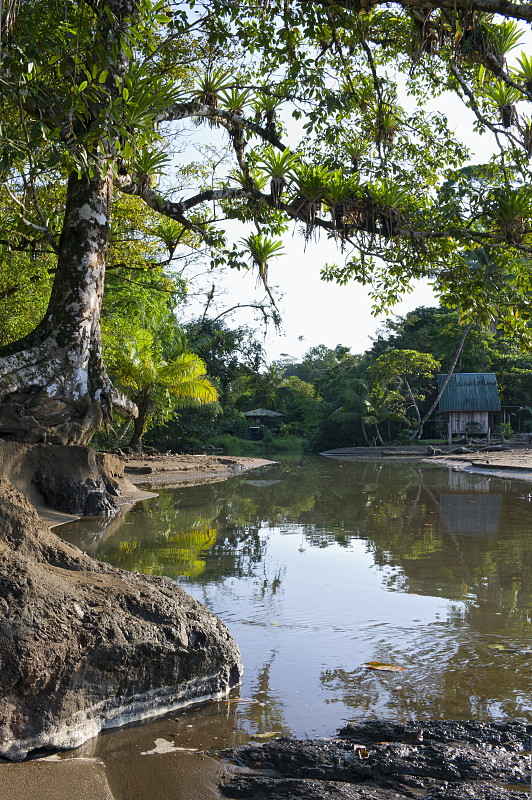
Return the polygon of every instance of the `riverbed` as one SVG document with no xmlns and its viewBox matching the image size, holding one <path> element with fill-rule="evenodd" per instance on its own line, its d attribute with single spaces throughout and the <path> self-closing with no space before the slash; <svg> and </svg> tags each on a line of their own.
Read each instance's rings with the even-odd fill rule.
<svg viewBox="0 0 532 800">
<path fill-rule="evenodd" d="M 128 570 L 171 576 L 224 620 L 239 643 L 245 667 L 243 687 L 224 701 L 193 707 L 146 724 L 106 733 L 67 755 L 101 760 L 115 800 L 169 800 L 216 796 L 214 774 L 198 796 L 197 776 L 205 773 L 206 761 L 198 751 L 282 733 L 303 737 L 329 736 L 346 721 L 379 718 L 401 721 L 424 719 L 531 720 L 532 490 L 529 484 L 408 461 L 364 461 L 295 457 L 221 483 L 161 490 L 158 498 L 140 503 L 105 525 L 102 520 L 84 520 L 55 529 L 57 533 L 91 555 Z"/>
</svg>

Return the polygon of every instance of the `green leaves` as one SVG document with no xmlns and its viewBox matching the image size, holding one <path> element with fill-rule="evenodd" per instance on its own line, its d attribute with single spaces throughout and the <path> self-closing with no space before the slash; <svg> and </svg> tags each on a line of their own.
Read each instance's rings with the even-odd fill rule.
<svg viewBox="0 0 532 800">
<path fill-rule="evenodd" d="M 246 247 L 249 252 L 252 261 L 258 269 L 260 279 L 267 285 L 268 269 L 269 260 L 284 253 L 282 241 L 276 241 L 261 233 L 258 234 L 250 234 L 247 238 L 240 240 L 240 244 Z"/>
<path fill-rule="evenodd" d="M 500 81 L 497 81 L 485 89 L 485 94 L 498 109 L 501 115 L 501 119 L 504 127 L 508 129 L 516 120 L 516 113 L 513 105 L 521 99 L 521 93 L 516 89 Z"/>
<path fill-rule="evenodd" d="M 205 72 L 196 69 L 193 71 L 195 82 L 194 98 L 200 102 L 211 106 L 218 107 L 219 103 L 219 99 L 218 95 L 230 89 L 234 83 L 234 78 L 232 74 L 224 70 L 216 68 Z M 225 93 L 225 97 L 229 96 Z"/>
<path fill-rule="evenodd" d="M 111 366 L 113 376 L 127 395 L 138 407 L 139 417 L 135 422 L 135 435 L 139 444 L 146 430 L 156 422 L 162 422 L 170 417 L 174 409 L 216 403 L 217 397 L 215 388 L 206 376 L 204 362 L 195 354 L 184 350 L 172 359 L 164 359 L 159 340 L 162 331 L 156 328 L 140 328 L 135 331 L 135 338 L 123 341 L 121 347 L 116 349 Z"/>
<path fill-rule="evenodd" d="M 271 147 L 266 147 L 254 163 L 265 172 L 271 179 L 280 178 L 289 178 L 297 167 L 299 159 L 296 155 L 292 154 L 288 148 L 281 152 Z"/>
<path fill-rule="evenodd" d="M 169 156 L 164 152 L 154 152 L 145 148 L 136 154 L 133 163 L 133 168 L 136 173 L 141 176 L 152 176 L 162 174 L 170 162 Z"/>
<path fill-rule="evenodd" d="M 440 363 L 430 355 L 413 350 L 392 350 L 376 359 L 372 371 L 372 375 L 376 382 L 381 384 L 394 383 L 399 386 L 412 378 L 431 377 L 440 367 Z"/>
</svg>

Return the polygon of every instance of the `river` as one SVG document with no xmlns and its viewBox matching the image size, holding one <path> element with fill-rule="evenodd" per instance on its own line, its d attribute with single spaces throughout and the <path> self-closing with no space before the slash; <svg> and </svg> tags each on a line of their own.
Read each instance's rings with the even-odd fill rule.
<svg viewBox="0 0 532 800">
<path fill-rule="evenodd" d="M 194 775 L 204 769 L 195 750 L 239 743 L 274 732 L 299 736 L 330 736 L 345 721 L 376 717 L 403 721 L 422 719 L 532 720 L 531 666 L 532 552 L 532 486 L 521 482 L 465 473 L 410 461 L 364 461 L 294 457 L 223 482 L 161 491 L 159 498 L 139 503 L 106 525 L 100 520 L 84 520 L 56 528 L 56 532 L 88 553 L 121 568 L 173 577 L 224 620 L 239 644 L 245 668 L 243 686 L 225 701 L 193 707 L 147 723 L 107 733 L 67 755 L 102 759 L 115 800 L 187 800 L 194 797 Z M 371 661 L 397 670 L 368 668 Z"/>
</svg>

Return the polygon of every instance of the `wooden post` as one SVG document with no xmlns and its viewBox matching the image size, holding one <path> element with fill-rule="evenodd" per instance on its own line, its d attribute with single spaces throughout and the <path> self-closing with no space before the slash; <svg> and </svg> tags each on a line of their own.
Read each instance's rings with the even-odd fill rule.
<svg viewBox="0 0 532 800">
<path fill-rule="evenodd" d="M 492 428 L 488 427 L 487 432 L 487 443 L 489 444 L 491 440 L 491 429 Z"/>
<path fill-rule="evenodd" d="M 449 418 L 447 428 L 447 437 L 448 445 L 452 445 L 452 435 L 451 422 Z"/>
</svg>

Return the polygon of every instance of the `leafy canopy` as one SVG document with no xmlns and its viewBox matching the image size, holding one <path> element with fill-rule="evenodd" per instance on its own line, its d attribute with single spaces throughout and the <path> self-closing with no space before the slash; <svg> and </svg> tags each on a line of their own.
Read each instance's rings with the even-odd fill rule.
<svg viewBox="0 0 532 800">
<path fill-rule="evenodd" d="M 419 277 L 428 277 L 445 301 L 462 309 L 464 320 L 493 317 L 508 331 L 519 329 L 528 336 L 532 205 L 528 166 L 532 148 L 532 122 L 525 111 L 532 97 L 527 53 L 510 67 L 507 56 L 521 39 L 518 21 L 530 22 L 530 6 L 485 0 L 420 3 L 340 0 L 333 4 L 300 0 L 272 0 L 258 9 L 255 0 L 194 2 L 138 0 L 63 0 L 60 15 L 53 0 L 19 4 L 14 24 L 2 27 L 0 114 L 0 189 L 20 235 L 47 243 L 48 253 L 58 249 L 62 216 L 43 201 L 43 188 L 74 170 L 83 176 L 113 173 L 115 187 L 178 226 L 158 233 L 169 248 L 207 246 L 212 267 L 223 262 L 246 270 L 252 261 L 266 282 L 268 261 L 280 251 L 279 237 L 292 222 L 308 241 L 319 234 L 336 239 L 343 259 L 323 269 L 323 278 L 343 282 L 353 279 L 371 287 L 377 306 L 388 307 Z M 428 99 L 456 92 L 473 113 L 477 129 L 491 132 L 500 148 L 489 164 L 464 168 L 469 155 L 451 132 L 455 122 L 428 107 Z M 189 185 L 173 183 L 172 151 L 186 141 L 204 141 L 203 124 L 224 153 L 210 172 L 198 170 L 185 149 L 180 160 Z M 256 230 L 234 243 L 226 230 L 226 219 L 236 219 Z"/>
</svg>

